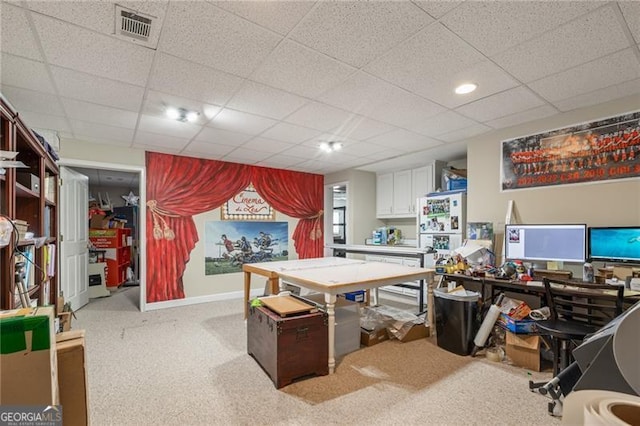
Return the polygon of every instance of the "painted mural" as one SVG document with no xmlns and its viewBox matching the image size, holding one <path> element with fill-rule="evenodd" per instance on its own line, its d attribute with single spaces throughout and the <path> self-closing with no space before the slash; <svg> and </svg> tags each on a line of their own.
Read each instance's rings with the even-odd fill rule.
<svg viewBox="0 0 640 426">
<path fill-rule="evenodd" d="M 205 224 L 205 275 L 210 275 L 227 273 L 240 272 L 243 264 L 273 261 L 288 260 L 288 222 L 257 222 L 235 221 L 212 221 Z"/>
</svg>

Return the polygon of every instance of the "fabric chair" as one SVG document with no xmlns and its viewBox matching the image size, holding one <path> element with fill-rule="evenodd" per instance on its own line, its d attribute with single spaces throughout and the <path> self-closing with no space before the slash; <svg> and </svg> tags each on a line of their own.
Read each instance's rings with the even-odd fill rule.
<svg viewBox="0 0 640 426">
<path fill-rule="evenodd" d="M 624 286 L 599 285 L 588 283 L 580 283 L 544 278 L 543 282 L 545 288 L 547 303 L 550 309 L 550 318 L 536 323 L 539 333 L 551 337 L 554 357 L 554 376 L 556 376 L 573 362 L 572 351 L 586 336 L 595 332 L 622 313 L 623 308 Z"/>
</svg>

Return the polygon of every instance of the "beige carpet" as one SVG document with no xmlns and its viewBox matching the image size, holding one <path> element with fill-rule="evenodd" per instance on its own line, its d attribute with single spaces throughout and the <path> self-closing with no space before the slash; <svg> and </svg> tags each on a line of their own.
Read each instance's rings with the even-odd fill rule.
<svg viewBox="0 0 640 426">
<path fill-rule="evenodd" d="M 242 317 L 243 307 L 241 299 L 142 313 L 137 310 L 138 289 L 132 286 L 107 298 L 94 300 L 76 313 L 78 319 L 71 326 L 86 329 L 86 342 L 91 424 L 95 426 L 110 425 L 321 425 L 557 425 L 561 422 L 546 413 L 547 398 L 527 390 L 528 372 L 523 369 L 478 358 L 461 357 L 444 351 L 428 339 L 403 344 L 395 341 L 390 341 L 349 354 L 341 360 L 334 375 L 311 378 L 277 390 L 269 378 L 246 350 L 246 326 Z M 550 378 L 550 373 L 534 373 L 534 377 Z"/>
<path fill-rule="evenodd" d="M 446 377 L 472 361 L 470 357 L 457 356 L 441 349 L 425 338 L 404 344 L 396 340 L 385 341 L 377 345 L 365 348 L 349 354 L 339 361 L 335 374 L 299 381 L 281 389 L 285 393 L 298 397 L 312 404 L 316 404 L 352 393 L 369 386 L 383 383 L 406 389 L 411 392 L 425 388 L 438 381 L 447 379 Z"/>
</svg>

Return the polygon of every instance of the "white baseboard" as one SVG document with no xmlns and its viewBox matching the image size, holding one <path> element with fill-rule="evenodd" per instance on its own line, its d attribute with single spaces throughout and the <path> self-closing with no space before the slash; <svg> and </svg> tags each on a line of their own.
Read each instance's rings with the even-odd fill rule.
<svg viewBox="0 0 640 426">
<path fill-rule="evenodd" d="M 235 292 L 222 293 L 178 299 L 167 301 L 148 303 L 146 304 L 145 311 L 149 311 L 177 307 L 186 306 L 203 303 L 236 299 L 244 299 L 244 291 L 233 291 Z M 250 292 L 250 297 L 261 296 L 264 292 L 264 290 L 258 289 L 252 289 Z"/>
</svg>

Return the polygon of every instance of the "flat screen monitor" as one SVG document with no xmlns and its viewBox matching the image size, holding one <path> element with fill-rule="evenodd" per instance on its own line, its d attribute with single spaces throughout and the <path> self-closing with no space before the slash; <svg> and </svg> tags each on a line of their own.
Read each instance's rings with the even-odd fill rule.
<svg viewBox="0 0 640 426">
<path fill-rule="evenodd" d="M 546 225 L 539 224 L 531 225 L 509 224 L 505 226 L 505 256 L 507 260 L 540 261 L 555 261 L 585 263 L 587 247 L 587 226 L 583 224 L 570 224 Z"/>
<path fill-rule="evenodd" d="M 588 231 L 589 253 L 589 257 L 597 261 L 640 263 L 640 225 L 638 226 L 614 227 L 590 227 Z"/>
</svg>

